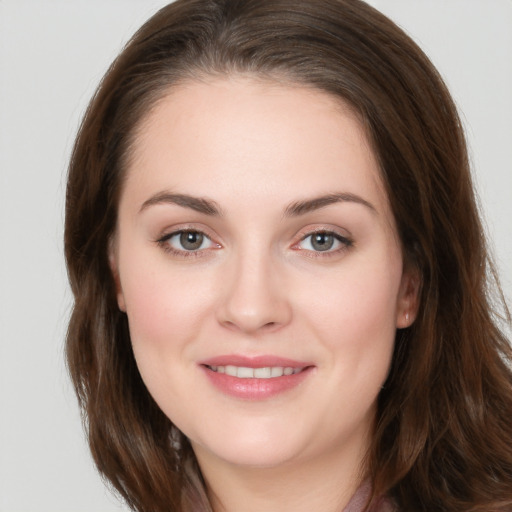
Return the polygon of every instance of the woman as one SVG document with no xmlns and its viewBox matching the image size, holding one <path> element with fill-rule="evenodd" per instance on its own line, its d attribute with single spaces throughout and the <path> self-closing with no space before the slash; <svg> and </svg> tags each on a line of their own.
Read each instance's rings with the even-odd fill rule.
<svg viewBox="0 0 512 512">
<path fill-rule="evenodd" d="M 358 0 L 179 0 L 160 11 L 138 31 L 107 73 L 83 121 L 70 164 L 66 212 L 66 255 L 75 302 L 67 339 L 68 361 L 87 424 L 91 449 L 98 468 L 135 510 L 374 510 L 474 511 L 509 510 L 512 506 L 512 350 L 498 326 L 490 285 L 500 290 L 487 254 L 472 187 L 463 132 L 452 101 L 440 77 L 419 48 L 388 19 Z"/>
</svg>

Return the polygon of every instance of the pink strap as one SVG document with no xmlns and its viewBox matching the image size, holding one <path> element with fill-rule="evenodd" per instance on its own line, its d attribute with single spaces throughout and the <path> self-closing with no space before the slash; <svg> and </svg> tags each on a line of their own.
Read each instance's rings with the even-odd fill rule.
<svg viewBox="0 0 512 512">
<path fill-rule="evenodd" d="M 366 503 L 371 491 L 371 485 L 369 481 L 365 481 L 359 488 L 353 496 L 350 501 L 344 509 L 343 512 L 362 512 L 363 509 Z M 381 499 L 369 512 L 392 512 L 393 508 L 390 502 L 386 499 Z"/>
</svg>

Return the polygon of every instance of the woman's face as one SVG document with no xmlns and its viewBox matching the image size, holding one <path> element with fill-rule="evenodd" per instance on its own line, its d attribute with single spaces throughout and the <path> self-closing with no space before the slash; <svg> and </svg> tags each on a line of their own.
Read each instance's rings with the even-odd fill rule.
<svg viewBox="0 0 512 512">
<path fill-rule="evenodd" d="M 310 89 L 266 83 L 242 77 L 187 84 L 174 89 L 145 118 L 138 131 L 121 198 L 117 231 L 110 260 L 117 281 L 119 307 L 127 313 L 135 357 L 145 385 L 163 411 L 189 438 L 198 457 L 236 465 L 271 466 L 307 459 L 320 460 L 337 455 L 361 460 L 375 414 L 376 399 L 389 371 L 396 329 L 412 322 L 414 277 L 405 271 L 396 229 L 374 155 L 357 118 L 346 106 L 324 93 Z"/>
</svg>

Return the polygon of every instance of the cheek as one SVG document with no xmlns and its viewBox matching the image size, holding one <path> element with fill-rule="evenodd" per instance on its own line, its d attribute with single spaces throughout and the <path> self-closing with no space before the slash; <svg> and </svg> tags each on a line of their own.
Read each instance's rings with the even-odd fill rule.
<svg viewBox="0 0 512 512">
<path fill-rule="evenodd" d="M 334 276 L 327 287 L 328 293 L 316 294 L 316 299 L 308 302 L 304 309 L 309 324 L 304 327 L 311 330 L 322 345 L 327 356 L 321 360 L 326 389 L 331 390 L 322 398 L 317 398 L 329 412 L 325 419 L 333 437 L 337 436 L 339 431 L 348 432 L 371 420 L 374 411 L 375 401 L 388 375 L 393 352 L 395 336 L 396 302 L 401 271 L 398 267 L 374 264 L 351 268 Z M 350 420 L 346 417 L 350 410 Z"/>
<path fill-rule="evenodd" d="M 156 361 L 167 353 L 175 353 L 184 349 L 188 341 L 194 338 L 201 326 L 201 319 L 209 307 L 205 281 L 199 274 L 192 276 L 185 271 L 172 270 L 163 258 L 157 258 L 152 262 L 147 259 L 139 265 L 135 254 L 130 259 L 126 260 L 121 279 L 133 348 L 139 365 L 143 364 L 145 360 L 152 359 Z"/>
<path fill-rule="evenodd" d="M 193 359 L 194 341 L 200 336 L 200 332 L 205 326 L 205 312 L 209 307 L 205 292 L 200 285 L 202 279 L 193 279 L 185 272 L 171 272 L 166 265 L 151 265 L 146 262 L 145 266 L 134 265 L 126 268 L 123 290 L 126 299 L 130 336 L 137 367 L 148 390 L 165 414 L 174 420 L 188 418 L 186 411 L 190 395 L 197 396 L 199 391 L 193 389 L 196 384 L 187 380 L 191 369 L 194 365 Z"/>
<path fill-rule="evenodd" d="M 318 293 L 308 294 L 305 310 L 307 315 L 319 333 L 319 337 L 334 350 L 350 351 L 367 355 L 368 350 L 376 351 L 382 356 L 392 349 L 396 328 L 396 311 L 401 272 L 401 262 L 395 260 L 348 267 L 330 276 L 328 282 L 324 283 L 323 292 L 318 288 Z"/>
</svg>

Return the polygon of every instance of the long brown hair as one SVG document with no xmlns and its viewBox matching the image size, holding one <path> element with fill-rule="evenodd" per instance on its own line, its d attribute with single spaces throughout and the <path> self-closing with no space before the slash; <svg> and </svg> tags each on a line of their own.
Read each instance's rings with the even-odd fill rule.
<svg viewBox="0 0 512 512">
<path fill-rule="evenodd" d="M 65 253 L 75 301 L 67 336 L 67 361 L 82 409 L 92 453 L 99 471 L 137 512 L 175 511 L 207 507 L 200 473 L 188 442 L 158 408 L 141 381 L 132 352 L 126 315 L 118 310 L 113 279 L 108 262 L 108 246 L 115 229 L 118 202 L 130 148 L 141 120 L 177 82 L 240 73 L 314 87 L 349 103 L 359 113 L 379 162 L 407 261 L 419 267 L 422 277 L 420 313 L 412 327 L 398 331 L 391 371 L 380 396 L 372 447 L 367 458 L 368 475 L 373 485 L 373 496 L 389 495 L 401 510 L 454 512 L 511 510 L 512 500 L 512 349 L 498 321 L 511 322 L 488 253 L 473 191 L 464 135 L 456 109 L 443 81 L 425 55 L 405 33 L 383 15 L 360 0 L 177 0 L 154 15 L 135 35 L 109 69 L 90 104 L 77 137 L 70 164 L 66 200 Z"/>
</svg>

